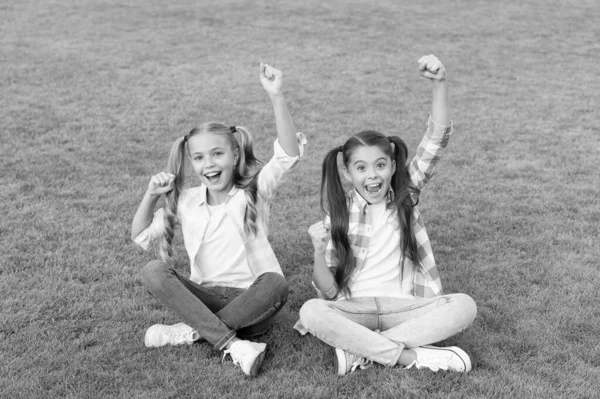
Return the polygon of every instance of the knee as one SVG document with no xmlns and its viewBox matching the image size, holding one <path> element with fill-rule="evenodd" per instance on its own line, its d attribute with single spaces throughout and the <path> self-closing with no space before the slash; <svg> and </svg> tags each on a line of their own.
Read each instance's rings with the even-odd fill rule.
<svg viewBox="0 0 600 399">
<path fill-rule="evenodd" d="M 163 261 L 157 260 L 153 260 L 146 265 L 142 270 L 142 282 L 148 289 L 152 290 L 152 289 L 160 286 L 166 274 L 169 270 L 169 268 Z"/>
<path fill-rule="evenodd" d="M 286 302 L 288 296 L 289 284 L 283 275 L 273 272 L 266 272 L 259 276 L 257 280 L 258 281 L 268 287 L 272 292 L 277 294 L 280 298 L 282 302 Z"/>
<path fill-rule="evenodd" d="M 459 312 L 465 326 L 472 324 L 476 316 L 477 312 L 477 306 L 475 302 L 469 295 L 460 293 L 455 295 L 454 300 L 459 308 Z"/>
<path fill-rule="evenodd" d="M 323 312 L 323 311 L 327 306 L 325 300 L 317 298 L 309 300 L 303 304 L 299 311 L 299 317 L 303 325 L 306 327 L 314 328 L 320 324 L 320 316 Z"/>
</svg>

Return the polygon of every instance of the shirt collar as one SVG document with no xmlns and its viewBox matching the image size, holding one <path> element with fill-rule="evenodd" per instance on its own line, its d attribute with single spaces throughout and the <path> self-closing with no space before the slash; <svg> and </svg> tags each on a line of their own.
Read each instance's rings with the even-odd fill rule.
<svg viewBox="0 0 600 399">
<path fill-rule="evenodd" d="M 203 186 L 202 184 L 200 194 L 199 201 L 198 205 L 201 206 L 207 203 L 207 188 L 204 184 Z M 230 190 L 227 195 L 227 199 L 226 197 L 225 203 L 227 203 L 231 197 L 232 197 L 238 192 L 239 188 L 237 188 L 234 184 Z"/>
<path fill-rule="evenodd" d="M 369 204 L 358 192 L 355 188 L 353 188 L 350 193 L 350 197 L 353 202 L 357 205 L 361 212 L 365 212 Z M 386 199 L 386 203 L 389 203 L 393 201 L 394 196 L 394 192 L 392 188 L 390 186 Z"/>
</svg>

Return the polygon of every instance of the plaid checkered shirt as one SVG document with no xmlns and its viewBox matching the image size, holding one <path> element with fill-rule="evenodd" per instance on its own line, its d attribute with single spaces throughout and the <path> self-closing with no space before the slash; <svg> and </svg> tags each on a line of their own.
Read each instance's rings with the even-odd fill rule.
<svg viewBox="0 0 600 399">
<path fill-rule="evenodd" d="M 412 260 L 407 257 L 403 257 L 405 262 L 412 262 L 412 276 L 404 276 L 401 272 L 401 278 L 413 278 L 413 290 L 412 295 L 419 297 L 434 297 L 442 294 L 442 285 L 433 255 L 431 244 L 418 208 L 413 207 L 413 228 L 417 245 L 418 260 Z M 420 191 L 431 178 L 435 170 L 437 164 L 453 130 L 452 124 L 448 127 L 435 123 L 430 116 L 426 133 L 418 147 L 414 157 L 408 166 L 411 180 Z M 369 221 L 369 205 L 366 200 L 353 189 L 347 195 L 349 214 L 349 239 L 356 262 L 356 270 L 360 270 L 367 256 L 372 230 Z M 337 252 L 330 240 L 326 250 L 326 257 L 327 265 L 331 268 L 336 268 L 338 261 Z M 326 292 L 319 292 L 321 297 L 332 299 L 338 290 L 335 286 Z M 392 222 L 397 230 L 400 227 L 396 212 Z M 393 191 L 388 194 L 388 203 L 393 197 Z M 325 224 L 331 224 L 328 215 L 325 220 Z"/>
</svg>

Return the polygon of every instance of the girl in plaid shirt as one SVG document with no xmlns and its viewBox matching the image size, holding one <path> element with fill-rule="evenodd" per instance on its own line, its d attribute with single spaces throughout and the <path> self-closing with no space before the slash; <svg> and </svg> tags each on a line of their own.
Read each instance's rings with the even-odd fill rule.
<svg viewBox="0 0 600 399">
<path fill-rule="evenodd" d="M 278 139 L 274 145 L 274 156 L 265 166 L 254 156 L 251 136 L 245 128 L 211 122 L 194 129 L 173 144 L 166 171 L 153 176 L 132 223 L 132 239 L 146 250 L 154 239 L 159 242 L 162 260 L 151 261 L 143 270 L 143 283 L 156 298 L 174 312 L 184 322 L 173 325 L 155 324 L 146 331 L 145 340 L 146 347 L 187 344 L 203 339 L 231 356 L 247 375 L 256 376 L 264 356 L 266 345 L 243 339 L 264 333 L 270 326 L 274 316 L 287 301 L 288 285 L 267 239 L 269 204 L 281 179 L 290 172 L 302 155 L 305 137 L 296 131 L 281 91 L 282 72 L 264 64 L 260 64 L 260 80 L 272 103 L 275 115 Z M 185 248 L 190 259 L 191 275 L 187 278 L 173 269 L 172 242 L 176 222 L 181 224 Z M 184 163 L 189 163 L 202 184 L 198 187 L 184 188 Z M 153 214 L 158 198 L 165 195 L 164 206 Z"/>
<path fill-rule="evenodd" d="M 458 347 L 436 347 L 428 345 L 444 340 L 462 331 L 472 323 L 476 314 L 476 305 L 470 297 L 464 294 L 443 295 L 429 240 L 417 206 L 420 191 L 429 180 L 452 132 L 452 125 L 449 115 L 445 67 L 433 54 L 418 60 L 418 68 L 423 76 L 433 82 L 432 111 L 427 131 L 411 162 L 407 163 L 408 148 L 400 138 L 371 131 L 363 131 L 352 137 L 343 145 L 330 151 L 324 160 L 321 189 L 321 205 L 328 217 L 308 228 L 314 247 L 313 283 L 320 298 L 307 301 L 300 310 L 300 318 L 295 328 L 303 334 L 309 332 L 335 348 L 335 363 L 338 374 L 342 375 L 375 362 L 388 366 L 399 366 L 467 372 L 472 368 L 469 356 Z M 342 154 L 344 176 L 352 183 L 353 189 L 345 194 L 339 175 L 337 163 L 338 152 Z"/>
</svg>

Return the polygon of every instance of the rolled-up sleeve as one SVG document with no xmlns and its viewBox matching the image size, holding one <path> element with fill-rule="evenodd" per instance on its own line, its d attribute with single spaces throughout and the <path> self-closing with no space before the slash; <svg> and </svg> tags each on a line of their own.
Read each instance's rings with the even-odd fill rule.
<svg viewBox="0 0 600 399">
<path fill-rule="evenodd" d="M 296 133 L 299 151 L 299 156 L 289 156 L 276 139 L 274 143 L 274 155 L 261 171 L 258 180 L 258 190 L 262 197 L 268 199 L 272 197 L 275 188 L 276 188 L 283 176 L 296 167 L 300 158 L 302 158 L 307 140 L 304 134 L 300 132 Z"/>
<path fill-rule="evenodd" d="M 160 236 L 164 230 L 164 210 L 161 208 L 154 213 L 153 219 L 150 225 L 145 229 L 134 239 L 134 243 L 147 250 L 152 242 Z"/>
<path fill-rule="evenodd" d="M 316 292 L 318 297 L 325 300 L 337 300 L 339 297 L 339 293 L 337 285 L 335 283 L 326 291 L 322 291 L 318 288 L 314 282 L 315 281 L 311 281 L 312 286 Z"/>
<path fill-rule="evenodd" d="M 427 130 L 417 149 L 416 153 L 409 166 L 409 171 L 412 181 L 418 189 L 422 189 L 430 179 L 434 173 L 438 162 L 442 154 L 448 143 L 450 136 L 453 132 L 453 122 L 448 126 L 441 125 L 437 123 L 429 116 Z"/>
<path fill-rule="evenodd" d="M 299 131 L 296 135 L 298 146 L 299 152 L 298 156 L 289 156 L 281 146 L 278 139 L 276 139 L 273 145 L 274 150 L 274 154 L 273 158 L 283 167 L 281 168 L 288 170 L 295 166 L 297 162 L 303 155 L 304 150 L 304 146 L 307 144 L 307 140 L 304 134 Z"/>
</svg>

